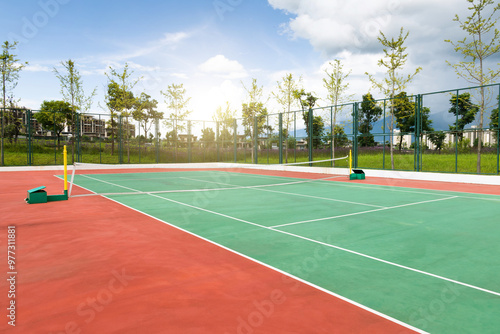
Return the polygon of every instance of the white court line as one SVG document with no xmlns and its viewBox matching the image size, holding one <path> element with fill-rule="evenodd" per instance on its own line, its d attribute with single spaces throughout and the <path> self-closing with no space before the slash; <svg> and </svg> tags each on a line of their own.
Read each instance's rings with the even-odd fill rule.
<svg viewBox="0 0 500 334">
<path fill-rule="evenodd" d="M 262 189 L 258 186 L 249 186 L 248 189 L 254 189 L 259 191 L 263 191 L 283 194 L 296 196 L 324 200 L 344 203 L 351 204 L 368 206 L 380 208 L 384 208 L 384 206 L 362 203 L 355 202 L 342 200 L 316 196 L 286 192 L 279 191 L 266 189 Z M 231 184 L 219 182 L 209 181 L 190 178 L 182 177 L 184 179 L 192 180 L 194 181 L 212 183 L 224 185 L 231 185 Z M 282 184 L 275 184 L 269 186 L 275 186 L 288 185 L 291 183 L 286 183 Z M 311 182 L 310 180 L 306 182 Z M 239 187 L 235 189 L 240 189 Z"/>
<path fill-rule="evenodd" d="M 129 206 L 116 200 L 106 197 L 107 199 L 130 209 L 153 219 L 190 235 L 221 248 L 231 253 L 235 254 L 253 262 L 275 271 L 283 275 L 291 278 L 302 283 L 318 290 L 348 303 L 373 314 L 409 329 L 422 334 L 429 334 L 429 333 L 390 316 L 345 297 L 299 277 L 263 262 L 218 243 L 182 228 L 178 226 Z"/>
<path fill-rule="evenodd" d="M 347 182 L 336 182 L 335 185 L 340 186 L 351 188 L 356 188 L 372 190 L 380 190 L 387 191 L 408 193 L 417 194 L 431 195 L 444 196 L 449 196 L 452 194 L 477 194 L 475 193 L 463 192 L 451 190 L 433 190 L 436 192 L 425 192 L 420 190 L 419 188 L 403 187 L 387 185 L 369 184 L 365 185 L 359 184 L 350 184 Z M 471 199 L 500 202 L 500 195 L 492 195 L 477 193 L 478 196 L 483 195 L 494 196 L 498 198 L 489 198 L 457 195 L 455 196 L 462 198 Z M 260 175 L 256 175 L 241 173 L 249 176 L 258 178 L 263 177 L 267 177 Z M 332 185 L 328 182 L 318 182 L 318 184 L 325 185 Z M 288 178 L 290 177 L 277 176 L 266 176 L 268 177 L 273 177 Z M 317 179 L 317 181 L 321 181 L 323 179 Z"/>
<path fill-rule="evenodd" d="M 241 219 L 220 213 L 188 204 L 152 194 L 147 195 L 188 207 L 201 211 L 224 217 L 230 219 L 266 229 L 294 237 L 314 243 L 329 247 L 366 258 L 393 266 L 436 278 L 469 288 L 488 293 L 493 295 L 500 296 L 500 293 L 462 282 L 442 276 L 434 274 L 421 270 L 399 264 L 371 256 L 366 254 L 323 242 L 274 228 L 262 225 Z M 96 179 L 94 179 L 101 182 L 110 183 L 108 182 Z M 138 191 L 129 187 L 128 189 Z"/>
<path fill-rule="evenodd" d="M 123 186 L 106 181 L 101 180 L 93 177 L 87 176 L 89 175 L 82 175 L 84 174 L 80 175 L 80 176 L 88 178 L 94 180 L 111 185 L 126 189 L 136 192 L 139 192 L 140 194 L 140 191 L 135 189 L 124 186 Z"/>
<path fill-rule="evenodd" d="M 340 218 L 345 217 L 358 215 L 375 212 L 394 209 L 404 207 L 422 204 L 440 201 L 448 200 L 453 199 L 459 196 L 454 196 L 452 197 L 444 198 L 432 200 L 417 202 L 411 203 L 395 206 L 389 207 L 385 207 L 377 209 L 359 212 L 341 215 L 328 217 L 309 220 L 290 223 L 272 226 L 274 228 L 287 226 L 300 224 L 327 220 Z"/>
</svg>

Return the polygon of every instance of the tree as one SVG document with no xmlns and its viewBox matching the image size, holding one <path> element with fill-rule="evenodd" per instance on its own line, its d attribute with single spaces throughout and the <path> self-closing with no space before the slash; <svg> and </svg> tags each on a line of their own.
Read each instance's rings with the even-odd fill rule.
<svg viewBox="0 0 500 334">
<path fill-rule="evenodd" d="M 324 128 L 324 121 L 320 115 L 314 116 L 312 109 L 313 109 L 315 105 L 318 98 L 314 96 L 311 92 L 305 93 L 304 89 L 294 91 L 295 98 L 299 100 L 303 113 L 302 113 L 304 122 L 306 126 L 306 133 L 310 139 L 312 134 L 312 142 L 311 144 L 308 139 L 308 148 L 312 143 L 312 149 L 319 148 L 320 144 L 321 146 L 323 136 Z M 312 122 L 312 129 L 310 125 L 310 115 L 313 115 Z"/>
<path fill-rule="evenodd" d="M 226 102 L 225 108 L 218 106 L 212 118 L 216 122 L 219 124 L 219 137 L 223 144 L 228 142 L 233 139 L 234 131 L 234 121 L 236 113 L 236 110 L 232 109 L 229 102 Z"/>
<path fill-rule="evenodd" d="M 15 102 L 12 96 L 8 98 L 9 102 L 9 110 L 5 110 L 4 113 L 5 122 L 4 127 L 4 134 L 11 144 L 13 143 L 17 143 L 18 136 L 19 136 L 24 128 L 23 120 L 23 116 L 26 112 L 26 108 L 18 107 Z"/>
<path fill-rule="evenodd" d="M 73 60 L 70 59 L 61 63 L 66 73 L 61 73 L 58 69 L 54 67 L 53 70 L 60 82 L 62 96 L 64 101 L 69 103 L 72 107 L 72 113 L 70 125 L 72 130 L 72 138 L 71 143 L 73 162 L 74 160 L 74 143 L 76 124 L 75 124 L 77 111 L 84 112 L 90 109 L 93 101 L 92 100 L 96 93 L 96 87 L 89 96 L 86 96 L 83 87 L 83 82 L 81 76 L 76 68 Z"/>
<path fill-rule="evenodd" d="M 291 115 L 290 115 L 292 107 L 297 104 L 297 99 L 295 98 L 293 93 L 300 88 L 302 79 L 300 76 L 297 82 L 293 78 L 293 73 L 288 73 L 281 79 L 283 80 L 277 82 L 277 92 L 273 92 L 272 94 L 276 100 L 282 107 L 284 111 L 284 117 L 282 120 L 283 132 L 285 140 L 285 147 L 288 148 L 289 129 L 292 119 Z M 288 163 L 288 151 L 289 150 L 285 149 L 285 163 Z"/>
<path fill-rule="evenodd" d="M 396 127 L 400 130 L 399 151 L 403 150 L 402 149 L 402 144 L 405 133 L 413 132 L 415 129 L 415 103 L 409 99 L 406 92 L 402 92 L 397 94 L 391 102 L 393 105 L 393 111 L 396 121 Z"/>
<path fill-rule="evenodd" d="M 465 126 L 473 122 L 480 107 L 476 105 L 471 102 L 471 94 L 467 92 L 457 96 L 456 94 L 452 95 L 450 101 L 451 107 L 448 112 L 456 116 L 456 120 L 454 124 L 449 126 L 450 131 L 452 131 L 458 136 L 460 140 L 463 138 L 463 131 Z"/>
<path fill-rule="evenodd" d="M 498 131 L 499 127 L 499 112 L 500 108 L 498 107 L 493 110 L 492 111 L 490 117 L 490 123 L 489 125 L 491 130 L 496 130 Z M 498 97 L 497 95 L 498 105 L 500 105 L 500 94 Z M 497 133 L 496 131 L 496 136 L 498 136 L 498 132 Z"/>
<path fill-rule="evenodd" d="M 170 120 L 165 123 L 169 128 L 171 126 L 177 128 L 176 132 L 179 131 L 186 131 L 186 126 L 182 122 L 187 118 L 192 111 L 188 109 L 188 105 L 191 99 L 190 97 L 186 98 L 186 90 L 183 86 L 183 84 L 173 84 L 168 86 L 168 88 L 166 92 L 161 91 L 160 93 L 166 98 L 165 102 L 167 106 L 171 111 L 169 116 Z"/>
<path fill-rule="evenodd" d="M 60 147 L 60 137 L 67 123 L 71 121 L 72 112 L 73 108 L 68 102 L 62 101 L 53 100 L 51 101 L 44 101 L 41 106 L 40 111 L 34 114 L 34 118 L 40 123 L 45 131 L 54 131 L 56 135 L 57 139 L 57 146 Z"/>
<path fill-rule="evenodd" d="M 242 104 L 242 113 L 244 130 L 245 136 L 249 138 L 251 141 L 267 130 L 271 132 L 272 128 L 266 124 L 268 113 L 267 109 L 261 101 L 263 93 L 263 89 L 257 85 L 257 80 L 252 78 L 252 83 L 250 88 L 248 88 L 243 84 L 244 88 L 248 94 L 248 102 Z M 251 152 L 251 158 L 254 162 L 254 149 Z M 257 127 L 255 127 L 255 119 L 257 122 Z"/>
<path fill-rule="evenodd" d="M 202 133 L 201 140 L 199 140 L 203 143 L 203 147 L 213 147 L 215 142 L 215 133 L 213 129 L 211 128 L 204 128 L 203 130 L 202 128 Z"/>
<path fill-rule="evenodd" d="M 377 105 L 377 104 L 370 93 L 366 93 L 368 94 L 363 95 L 361 104 L 358 115 L 358 121 L 357 119 L 359 125 L 358 130 L 362 135 L 358 138 L 360 146 L 364 147 L 371 146 L 375 146 L 375 142 L 374 137 L 371 133 L 373 129 L 373 123 L 379 120 L 382 115 L 383 111 L 381 107 Z"/>
<path fill-rule="evenodd" d="M 444 145 L 444 143 L 446 136 L 445 132 L 441 131 L 435 131 L 437 132 L 432 132 L 428 134 L 428 137 L 432 143 L 437 147 L 434 149 L 440 152 Z"/>
<path fill-rule="evenodd" d="M 409 35 L 408 31 L 405 35 L 403 27 L 401 28 L 399 36 L 397 39 L 392 38 L 390 41 L 381 31 L 378 40 L 384 48 L 384 58 L 378 61 L 378 65 L 387 68 L 387 76 L 383 81 L 379 82 L 371 75 L 366 72 L 374 88 L 378 89 L 387 97 L 393 100 L 396 94 L 404 90 L 409 82 L 421 71 L 420 67 L 416 69 L 414 73 L 406 76 L 400 75 L 398 71 L 402 70 L 407 60 L 408 54 L 404 52 L 408 49 L 404 45 L 404 44 Z M 392 135 L 394 125 L 394 117 L 393 103 L 390 104 L 390 117 L 389 128 Z M 390 139 L 391 168 L 394 169 L 394 157 L 393 153 L 394 149 L 393 141 L 393 137 L 391 134 Z"/>
<path fill-rule="evenodd" d="M 334 136 L 333 134 L 334 139 L 333 141 L 331 140 L 332 136 L 331 131 L 328 131 L 323 140 L 325 144 L 329 146 L 333 143 L 336 147 L 345 147 L 349 144 L 349 140 L 346 134 L 345 135 L 344 127 L 340 125 L 335 125 L 334 132 Z"/>
<path fill-rule="evenodd" d="M 133 72 L 129 68 L 128 64 L 126 62 L 122 73 L 109 66 L 109 73 L 105 73 L 108 79 L 108 90 L 105 99 L 111 114 L 112 140 L 112 155 L 114 146 L 113 133 L 115 129 L 114 119 L 118 114 L 121 117 L 125 117 L 125 124 L 127 129 L 125 138 L 127 146 L 127 160 L 130 164 L 130 147 L 128 141 L 130 134 L 130 127 L 128 119 L 130 117 L 133 110 L 137 105 L 136 99 L 133 94 L 132 90 L 140 80 L 142 78 L 131 79 Z"/>
<path fill-rule="evenodd" d="M 148 133 L 153 123 L 152 120 L 163 118 L 163 113 L 156 110 L 158 103 L 155 99 L 151 99 L 151 96 L 143 92 L 140 97 L 136 99 L 136 105 L 132 113 L 133 119 L 139 122 L 139 126 L 143 128 L 145 138 L 148 138 Z"/>
<path fill-rule="evenodd" d="M 342 63 L 339 59 L 335 59 L 333 62 L 329 62 L 331 72 L 329 72 L 328 68 L 324 70 L 328 78 L 323 78 L 324 87 L 327 89 L 328 93 L 327 99 L 332 106 L 332 122 L 330 132 L 330 135 L 333 131 L 335 134 L 337 116 L 341 109 L 340 105 L 348 102 L 352 99 L 352 95 L 345 95 L 349 85 L 346 81 L 352 71 L 344 72 Z M 332 136 L 332 146 L 331 144 L 332 157 L 335 156 L 335 136 Z M 333 161 L 333 167 L 335 162 Z"/>
<path fill-rule="evenodd" d="M 17 85 L 19 77 L 19 73 L 29 62 L 20 63 L 16 55 L 12 53 L 16 48 L 18 43 L 16 40 L 12 43 L 5 41 L 2 46 L 2 53 L 0 56 L 0 62 L 2 79 L 2 108 L 0 118 L 0 166 L 4 166 L 4 148 L 5 126 L 5 115 L 7 100 L 7 94 L 12 92 Z"/>
<path fill-rule="evenodd" d="M 479 174 L 481 170 L 481 155 L 483 120 L 485 111 L 487 108 L 488 100 L 485 89 L 483 86 L 494 82 L 496 78 L 500 75 L 500 70 L 498 67 L 494 69 L 486 69 L 486 60 L 492 56 L 500 52 L 500 31 L 496 28 L 498 19 L 494 16 L 500 8 L 500 4 L 493 0 L 466 0 L 472 5 L 468 8 L 471 14 L 463 22 L 457 14 L 454 21 L 458 22 L 461 29 L 465 31 L 468 36 L 463 39 L 456 42 L 444 40 L 452 45 L 457 53 L 461 53 L 464 60 L 456 64 L 447 63 L 454 68 L 457 75 L 474 84 L 481 86 L 480 90 L 479 109 L 479 125 L 477 159 L 477 173 Z"/>
</svg>

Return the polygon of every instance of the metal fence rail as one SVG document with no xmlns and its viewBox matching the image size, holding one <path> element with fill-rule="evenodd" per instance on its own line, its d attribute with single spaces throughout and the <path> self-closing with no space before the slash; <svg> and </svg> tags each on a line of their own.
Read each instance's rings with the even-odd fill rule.
<svg viewBox="0 0 500 334">
<path fill-rule="evenodd" d="M 377 108 L 379 115 L 367 123 L 369 108 L 361 101 L 342 105 L 263 115 L 245 119 L 241 118 L 226 121 L 162 119 L 136 120 L 131 117 L 76 113 L 70 116 L 57 111 L 47 112 L 7 108 L 2 110 L 4 165 L 47 165 L 62 164 L 62 144 L 68 145 L 68 161 L 111 164 L 140 163 L 164 163 L 219 162 L 274 164 L 329 159 L 344 156 L 352 149 L 354 167 L 369 169 L 391 169 L 394 163 L 394 170 L 461 173 L 477 173 L 478 163 L 482 174 L 500 174 L 500 130 L 498 123 L 500 84 L 473 87 L 406 96 L 401 94 L 391 99 L 373 100 L 372 108 Z M 335 167 L 347 167 L 347 162 L 335 161 Z M 471 121 L 464 116 L 468 112 L 474 114 Z M 481 107 L 481 96 L 485 96 L 486 103 Z M 481 109 L 483 121 L 480 123 Z"/>
</svg>

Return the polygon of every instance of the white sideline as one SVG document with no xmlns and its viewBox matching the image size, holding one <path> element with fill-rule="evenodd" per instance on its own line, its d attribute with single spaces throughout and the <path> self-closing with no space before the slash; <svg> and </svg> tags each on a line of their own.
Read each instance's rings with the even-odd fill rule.
<svg viewBox="0 0 500 334">
<path fill-rule="evenodd" d="M 349 171 L 347 168 L 313 167 L 285 166 L 276 165 L 220 163 L 215 162 L 213 163 L 190 163 L 168 164 L 123 164 L 119 165 L 99 164 L 83 164 L 78 166 L 78 170 L 113 169 L 159 169 L 180 168 L 185 169 L 208 168 L 237 168 L 278 171 L 302 172 L 341 175 L 348 175 Z M 362 169 L 365 173 L 366 177 L 377 177 L 393 179 L 418 180 L 421 181 L 433 181 L 474 184 L 491 185 L 500 185 L 500 176 L 496 175 L 485 175 L 465 174 L 443 173 L 417 172 L 367 169 Z M 19 171 L 44 171 L 63 170 L 63 166 L 22 166 L 20 167 L 0 167 L 0 172 Z"/>
</svg>

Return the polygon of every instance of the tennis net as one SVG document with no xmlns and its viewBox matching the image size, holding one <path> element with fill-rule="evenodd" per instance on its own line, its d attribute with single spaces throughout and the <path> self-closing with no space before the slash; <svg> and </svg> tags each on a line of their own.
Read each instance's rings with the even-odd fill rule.
<svg viewBox="0 0 500 334">
<path fill-rule="evenodd" d="M 109 165 L 78 163 L 74 164 L 70 180 L 69 196 L 73 197 L 102 195 L 103 196 L 172 193 L 177 192 L 200 192 L 255 188 L 264 188 L 304 183 L 325 181 L 330 179 L 347 177 L 349 171 L 344 168 L 318 167 L 332 162 L 330 161 L 347 159 L 347 157 L 333 159 L 276 165 L 253 165 L 220 163 L 186 164 L 132 165 Z M 88 191 L 73 193 L 73 184 Z"/>
</svg>

